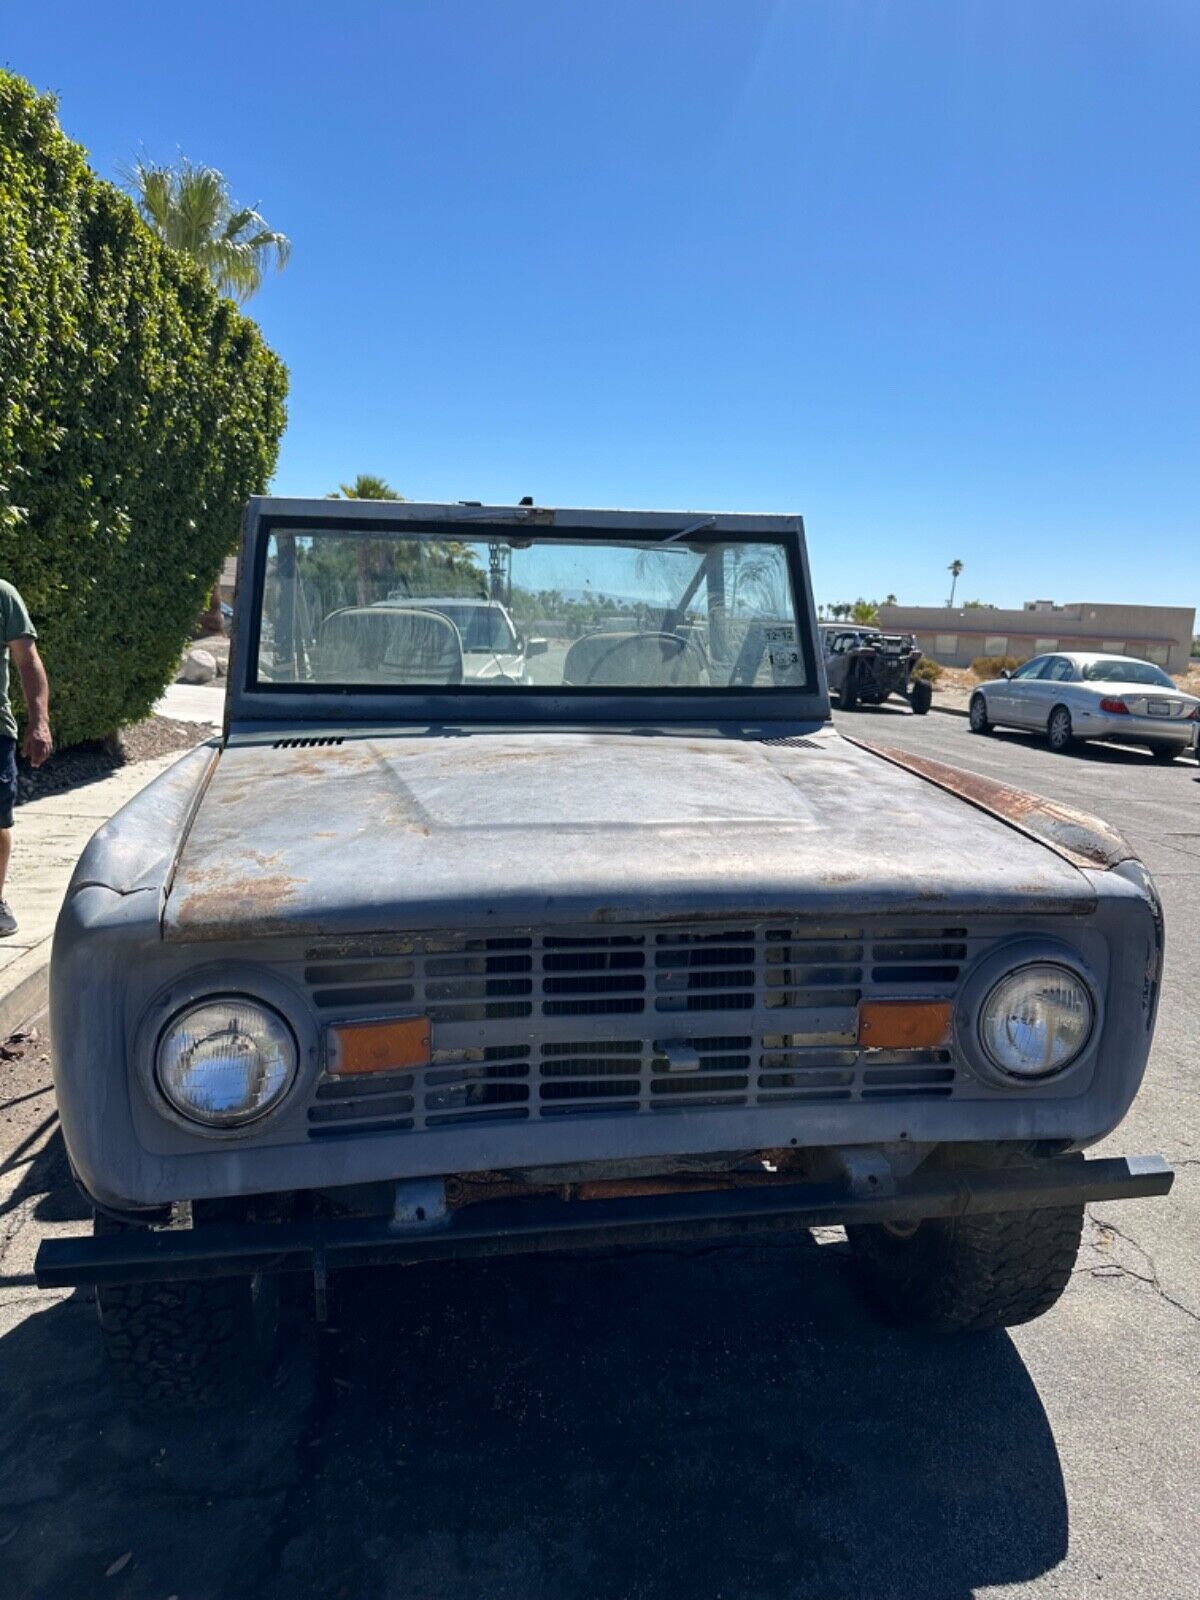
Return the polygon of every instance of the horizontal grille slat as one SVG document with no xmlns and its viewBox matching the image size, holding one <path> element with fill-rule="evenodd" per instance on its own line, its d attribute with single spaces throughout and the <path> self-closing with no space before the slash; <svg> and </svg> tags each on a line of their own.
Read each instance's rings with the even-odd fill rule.
<svg viewBox="0 0 1200 1600">
<path fill-rule="evenodd" d="M 313 1138 L 373 1131 L 422 1131 L 492 1121 L 567 1116 L 666 1115 L 711 1107 L 797 1105 L 835 1100 L 933 1099 L 974 1091 L 948 1051 L 861 1051 L 857 1043 L 858 1008 L 863 998 L 953 999 L 964 968 L 990 942 L 961 928 L 913 923 L 821 923 L 800 921 L 658 927 L 386 935 L 310 947 L 301 975 L 312 1002 L 324 1021 L 429 1016 L 435 1049 L 429 1066 L 354 1083 L 322 1078 L 308 1114 Z"/>
</svg>

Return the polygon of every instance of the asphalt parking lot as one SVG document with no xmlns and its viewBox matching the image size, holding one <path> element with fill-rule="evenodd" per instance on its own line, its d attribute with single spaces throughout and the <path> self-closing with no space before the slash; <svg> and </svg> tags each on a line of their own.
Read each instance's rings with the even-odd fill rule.
<svg viewBox="0 0 1200 1600">
<path fill-rule="evenodd" d="M 1062 758 L 1023 734 L 976 738 L 958 716 L 912 717 L 900 706 L 837 719 L 858 738 L 922 751 L 1097 812 L 1122 828 L 1157 875 L 1168 914 L 1168 970 L 1149 1081 L 1111 1149 L 1166 1152 L 1180 1171 L 1167 1199 L 1095 1208 L 1072 1285 L 1059 1309 L 1031 1327 L 969 1341 L 943 1341 L 879 1328 L 859 1309 L 837 1239 L 792 1246 L 645 1252 L 633 1257 L 437 1269 L 349 1280 L 330 1329 L 317 1335 L 296 1308 L 276 1384 L 252 1410 L 162 1426 L 132 1425 L 109 1395 L 87 1294 L 42 1295 L 21 1280 L 45 1232 L 82 1226 L 47 1095 L 45 1045 L 31 1044 L 7 1074 L 0 1209 L 0 1343 L 0 1593 L 24 1596 L 400 1598 L 407 1600 L 751 1600 L 957 1600 L 989 1594 L 1192 1600 L 1200 1567 L 1200 1108 L 1191 1037 L 1200 979 L 1200 774 L 1192 761 L 1164 769 L 1139 752 L 1099 748 Z"/>
</svg>

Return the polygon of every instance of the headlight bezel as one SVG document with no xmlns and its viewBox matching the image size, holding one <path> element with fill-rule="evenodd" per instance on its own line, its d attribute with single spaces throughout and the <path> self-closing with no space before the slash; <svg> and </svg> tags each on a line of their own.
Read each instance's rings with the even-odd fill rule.
<svg viewBox="0 0 1200 1600">
<path fill-rule="evenodd" d="M 1049 1082 L 1066 1072 L 1084 1054 L 1091 1039 L 1095 1023 L 1095 1005 L 1090 987 L 1081 976 L 1060 962 L 1037 961 L 1022 964 L 997 980 L 982 1001 L 976 1024 L 980 1047 L 995 1070 L 1018 1084 L 1037 1084 Z M 989 1008 L 994 1004 L 999 993 L 1008 986 L 1035 973 L 1060 974 L 1075 986 L 1086 1008 L 1084 1035 L 1077 1047 L 1061 1061 L 1045 1070 L 1022 1072 L 1002 1061 L 988 1039 Z"/>
<path fill-rule="evenodd" d="M 954 1016 L 954 1038 L 958 1051 L 975 1074 L 990 1087 L 1017 1093 L 1061 1092 L 1066 1083 L 1070 1092 L 1079 1092 L 1083 1079 L 1094 1067 L 1104 1029 L 1104 988 L 1096 973 L 1076 950 L 1055 940 L 1034 938 L 1010 940 L 992 949 L 965 977 L 957 997 Z M 984 1044 L 982 1034 L 983 1008 L 1000 983 L 1026 969 L 1041 966 L 1057 967 L 1082 985 L 1091 1005 L 1091 1024 L 1084 1043 L 1076 1055 L 1050 1072 L 1039 1076 L 1013 1074 L 995 1062 Z"/>
<path fill-rule="evenodd" d="M 226 991 L 207 994 L 187 1001 L 169 1016 L 159 1029 L 153 1049 L 152 1076 L 157 1093 L 174 1118 L 190 1128 L 213 1134 L 227 1136 L 260 1127 L 280 1111 L 292 1094 L 300 1074 L 301 1052 L 295 1030 L 284 1013 L 277 1007 L 251 994 Z M 163 1051 L 170 1034 L 188 1018 L 208 1008 L 223 1005 L 256 1011 L 265 1019 L 269 1028 L 279 1025 L 290 1051 L 291 1059 L 284 1085 L 264 1108 L 226 1120 L 209 1120 L 186 1109 L 170 1092 L 163 1077 Z"/>
<path fill-rule="evenodd" d="M 150 999 L 139 1008 L 131 1046 L 130 1073 L 134 1120 L 145 1148 L 159 1154 L 181 1153 L 202 1143 L 230 1146 L 240 1141 L 274 1145 L 305 1135 L 306 1109 L 321 1071 L 322 1034 L 305 993 L 284 973 L 248 960 L 227 958 L 187 968 L 153 990 Z M 248 1123 L 220 1127 L 193 1120 L 177 1112 L 160 1090 L 156 1072 L 159 1039 L 177 1017 L 200 1003 L 230 999 L 257 1004 L 276 1012 L 288 1026 L 297 1045 L 297 1066 L 290 1089 L 265 1113 Z"/>
</svg>

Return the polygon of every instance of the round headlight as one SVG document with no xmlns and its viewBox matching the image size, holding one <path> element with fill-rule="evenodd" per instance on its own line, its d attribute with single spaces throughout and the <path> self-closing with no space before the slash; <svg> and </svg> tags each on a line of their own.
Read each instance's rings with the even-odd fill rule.
<svg viewBox="0 0 1200 1600">
<path fill-rule="evenodd" d="M 290 1088 L 297 1071 L 297 1048 L 291 1029 L 277 1012 L 257 1002 L 230 996 L 193 1005 L 174 1018 L 161 1035 L 156 1053 L 156 1075 L 159 1088 L 170 1105 L 184 1118 L 213 1127 L 237 1127 L 258 1119 L 274 1106 Z"/>
<path fill-rule="evenodd" d="M 979 1023 L 980 1040 L 991 1063 L 1011 1077 L 1022 1079 L 1042 1079 L 1068 1066 L 1084 1049 L 1092 1031 L 1095 1009 L 1090 991 L 1081 978 L 1066 968 L 1049 962 L 1031 964 L 1009 974 L 994 986 L 982 1004 Z"/>
</svg>

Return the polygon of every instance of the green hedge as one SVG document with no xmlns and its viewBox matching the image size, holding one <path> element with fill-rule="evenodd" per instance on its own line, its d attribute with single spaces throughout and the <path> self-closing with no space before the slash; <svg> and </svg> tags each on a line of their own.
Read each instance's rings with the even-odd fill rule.
<svg viewBox="0 0 1200 1600">
<path fill-rule="evenodd" d="M 58 128 L 54 101 L 0 70 L 0 574 L 21 590 L 39 631 L 51 686 L 52 724 L 59 745 L 102 736 L 145 715 L 169 680 L 226 556 L 236 545 L 244 502 L 268 484 L 285 422 L 286 368 L 264 343 L 256 326 L 214 291 L 202 269 L 156 240 L 126 196 L 91 173 L 82 150 Z"/>
</svg>

